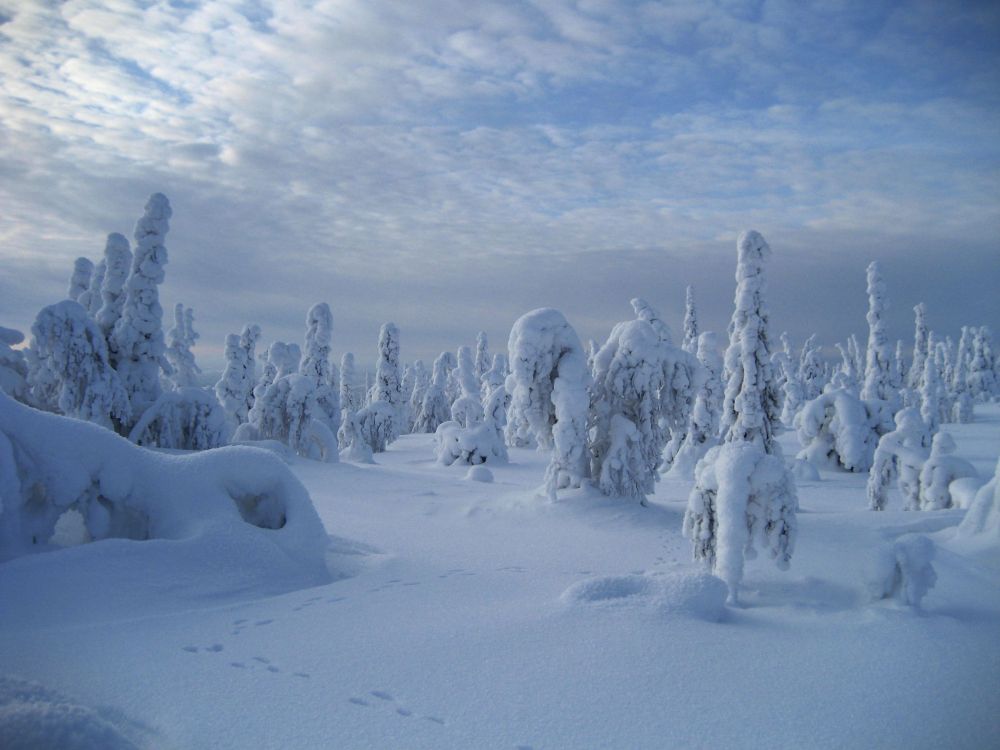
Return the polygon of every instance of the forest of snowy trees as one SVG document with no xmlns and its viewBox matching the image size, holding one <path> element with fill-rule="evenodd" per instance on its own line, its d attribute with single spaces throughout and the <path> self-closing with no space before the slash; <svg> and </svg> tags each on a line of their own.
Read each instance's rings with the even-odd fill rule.
<svg viewBox="0 0 1000 750">
<path fill-rule="evenodd" d="M 438 463 L 491 467 L 508 461 L 508 448 L 536 447 L 551 454 L 541 493 L 553 500 L 563 491 L 590 486 L 604 495 L 644 502 L 662 475 L 694 480 L 683 525 L 695 555 L 725 581 L 735 602 L 745 559 L 763 551 L 784 569 L 796 549 L 796 478 L 821 469 L 868 473 L 868 504 L 875 512 L 887 508 L 890 487 L 897 486 L 908 510 L 945 509 L 964 502 L 952 484 L 976 473 L 956 455 L 946 424 L 975 420 L 976 405 L 1000 398 L 1000 365 L 988 327 L 963 326 L 959 342 L 933 332 L 926 306 L 916 304 L 913 342 L 889 341 L 885 324 L 889 284 L 876 261 L 867 266 L 867 343 L 851 336 L 831 346 L 840 356 L 832 362 L 812 335 L 797 349 L 787 335 L 771 329 L 766 302 L 766 269 L 772 250 L 760 233 L 744 232 L 738 239 L 735 303 L 724 352 L 719 333 L 700 330 L 694 288 L 687 287 L 679 345 L 660 311 L 644 299 L 631 300 L 632 315 L 612 328 L 605 342 L 584 342 L 561 312 L 547 308 L 530 311 L 513 323 L 505 351 L 492 353 L 485 333 L 430 362 L 405 360 L 405 329 L 386 321 L 373 345 L 377 365 L 370 383 L 361 378 L 354 353 L 344 351 L 335 365 L 336 326 L 330 306 L 320 301 L 305 311 L 303 342 L 264 342 L 265 321 L 251 321 L 225 339 L 225 368 L 214 387 L 199 386 L 194 310 L 178 303 L 165 333 L 158 291 L 164 282 L 171 206 L 165 195 L 152 195 L 135 227 L 132 247 L 122 234 L 108 234 L 102 258 L 78 258 L 71 270 L 67 297 L 38 312 L 25 347 L 23 333 L 0 327 L 0 388 L 12 399 L 39 410 L 93 423 L 147 449 L 201 451 L 237 442 L 315 460 L 370 463 L 406 433 L 432 433 Z M 2 514 L 28 513 L 27 488 L 3 496 Z M 784 429 L 795 429 L 802 450 L 786 459 L 774 438 Z M 31 543 L 45 543 L 55 530 L 33 527 Z M 112 534 L 110 529 L 88 528 L 88 539 Z"/>
</svg>

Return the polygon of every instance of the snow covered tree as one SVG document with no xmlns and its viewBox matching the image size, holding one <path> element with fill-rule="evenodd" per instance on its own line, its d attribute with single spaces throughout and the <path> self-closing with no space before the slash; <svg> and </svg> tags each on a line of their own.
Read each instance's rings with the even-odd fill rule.
<svg viewBox="0 0 1000 750">
<path fill-rule="evenodd" d="M 307 314 L 305 340 L 299 373 L 314 383 L 315 391 L 311 399 L 317 410 L 310 416 L 324 424 L 331 434 L 336 435 L 340 425 L 341 409 L 339 389 L 333 380 L 334 376 L 332 363 L 330 359 L 333 322 L 333 316 L 327 303 L 317 303 L 310 308 Z"/>
<path fill-rule="evenodd" d="M 504 385 L 506 377 L 509 373 L 506 355 L 498 353 L 493 355 L 492 364 L 490 368 L 484 373 L 481 379 L 481 395 L 484 402 L 495 389 Z"/>
<path fill-rule="evenodd" d="M 38 405 L 74 418 L 90 421 L 110 429 L 113 425 L 126 423 L 130 416 L 130 407 L 126 392 L 118 375 L 110 364 L 103 333 L 78 302 L 67 300 L 41 309 L 33 325 L 31 347 L 35 367 L 27 374 L 34 402 Z"/>
<path fill-rule="evenodd" d="M 138 445 L 179 450 L 206 450 L 216 448 L 227 444 L 232 434 L 232 428 L 220 403 L 210 391 L 195 387 L 181 387 L 175 390 L 164 392 L 154 404 L 146 410 L 129 434 L 129 439 Z"/>
<path fill-rule="evenodd" d="M 784 377 L 781 385 L 782 391 L 782 404 L 781 419 L 784 425 L 791 425 L 797 412 L 805 401 L 805 390 L 799 376 L 799 358 L 794 355 L 787 333 L 783 333 L 781 337 L 783 347 L 780 358 L 784 372 Z"/>
<path fill-rule="evenodd" d="M 350 412 L 355 412 L 361 408 L 362 400 L 358 385 L 354 355 L 350 351 L 342 356 L 340 369 L 341 373 L 340 392 L 341 409 Z"/>
<path fill-rule="evenodd" d="M 162 326 L 162 313 L 157 288 L 164 278 L 164 266 L 167 262 L 167 251 L 164 242 L 172 212 L 169 202 L 164 195 L 157 193 L 151 196 L 146 204 L 144 214 L 136 224 L 134 235 L 136 246 L 131 269 L 126 285 L 125 303 L 112 335 L 115 367 L 122 380 L 130 401 L 133 420 L 138 420 L 146 409 L 155 402 L 162 392 L 159 375 L 161 370 L 169 375 L 171 368 L 164 355 L 165 348 Z M 108 271 L 110 276 L 112 266 L 109 260 Z"/>
<path fill-rule="evenodd" d="M 806 401 L 812 400 L 822 393 L 824 382 L 824 365 L 819 347 L 815 343 L 816 335 L 814 334 L 807 338 L 801 352 L 798 371 L 798 381 L 801 385 L 803 398 Z"/>
<path fill-rule="evenodd" d="M 806 403 L 795 417 L 794 423 L 802 449 L 797 458 L 807 461 L 819 468 L 839 468 L 852 472 L 867 472 L 871 466 L 880 436 L 892 430 L 892 413 L 887 402 L 877 399 L 870 401 L 860 399 L 851 391 L 844 389 L 829 389 L 817 398 Z"/>
<path fill-rule="evenodd" d="M 695 559 L 704 560 L 727 584 L 731 603 L 738 601 L 738 588 L 743 577 L 744 559 L 755 557 L 757 544 L 764 547 L 780 569 L 787 569 L 795 546 L 797 501 L 793 479 L 785 465 L 773 432 L 779 422 L 778 397 L 772 378 L 768 340 L 768 314 L 764 300 L 764 262 L 771 250 L 761 234 L 748 230 L 738 238 L 737 286 L 735 308 L 730 327 L 730 344 L 725 357 L 727 380 L 722 419 L 722 444 L 711 449 L 696 468 L 696 482 L 688 501 L 684 522 L 684 535 L 692 540 Z"/>
<path fill-rule="evenodd" d="M 941 510 L 953 507 L 953 501 L 949 487 L 957 478 L 977 478 L 978 474 L 970 463 L 954 455 L 956 445 L 951 435 L 946 432 L 940 432 L 933 437 L 930 455 L 922 467 L 919 476 L 919 510 Z"/>
<path fill-rule="evenodd" d="M 403 404 L 403 398 L 399 360 L 399 331 L 395 323 L 386 323 L 380 329 L 375 380 L 370 392 L 369 399 L 370 404 L 381 400 L 389 406 L 389 410 L 379 409 L 370 411 L 370 419 L 391 418 L 391 422 L 372 430 L 370 434 L 386 435 L 385 446 L 394 441 L 400 435 Z M 377 453 L 381 450 L 372 445 L 373 450 Z"/>
<path fill-rule="evenodd" d="M 87 290 L 82 293 L 76 300 L 87 310 L 90 315 L 96 319 L 96 315 L 102 304 L 101 290 L 107 270 L 107 262 L 103 257 L 94 267 Z"/>
<path fill-rule="evenodd" d="M 101 305 L 94 318 L 101 327 L 108 342 L 112 365 L 117 362 L 113 332 L 122 314 L 126 297 L 125 285 L 127 281 L 133 257 L 127 239 L 119 233 L 112 233 L 107 236 L 104 259 L 106 269 L 101 288 Z"/>
<path fill-rule="evenodd" d="M 12 348 L 25 340 L 22 332 L 14 329 L 0 327 L 0 389 L 15 399 L 21 401 L 26 401 L 28 394 L 27 378 L 28 374 L 28 366 L 23 352 Z"/>
<path fill-rule="evenodd" d="M 835 371 L 831 380 L 826 386 L 824 390 L 845 390 L 858 397 L 860 393 L 860 386 L 858 380 L 858 374 L 854 367 L 854 363 L 850 351 L 841 344 L 837 342 L 836 346 L 841 356 L 841 363 Z"/>
<path fill-rule="evenodd" d="M 929 331 L 926 320 L 926 306 L 921 303 L 914 307 L 915 321 L 915 328 L 913 354 L 913 359 L 909 374 L 908 384 L 910 389 L 917 391 L 921 388 L 925 365 L 929 349 Z"/>
<path fill-rule="evenodd" d="M 241 335 L 231 334 L 227 336 L 225 350 L 226 366 L 219 380 L 215 386 L 215 392 L 227 418 L 234 429 L 247 421 L 254 401 L 253 390 L 256 381 L 255 364 L 255 349 L 261 333 L 259 326 L 251 324 L 244 327 Z"/>
<path fill-rule="evenodd" d="M 973 419 L 973 400 L 969 386 L 969 364 L 972 359 L 972 333 L 969 327 L 963 326 L 952 379 L 951 386 L 953 401 L 953 421 L 960 423 L 970 423 Z"/>
<path fill-rule="evenodd" d="M 649 323 L 654 329 L 661 340 L 669 344 L 673 343 L 672 335 L 668 325 L 659 314 L 645 299 L 637 297 L 631 300 L 631 304 L 635 313 L 637 319 L 643 320 Z"/>
<path fill-rule="evenodd" d="M 907 500 L 907 505 L 915 505 L 919 489 L 919 472 L 927 455 L 925 447 L 929 441 L 927 427 L 916 407 L 905 407 L 895 415 L 895 429 L 883 435 L 879 440 L 868 477 L 866 489 L 870 510 L 879 511 L 886 509 L 888 501 L 888 490 L 892 481 L 898 477 L 901 492 Z"/>
<path fill-rule="evenodd" d="M 697 350 L 698 342 L 698 326 L 693 287 L 689 285 L 686 287 L 685 308 L 685 313 L 683 323 L 683 338 L 682 349 L 688 353 L 695 354 Z"/>
<path fill-rule="evenodd" d="M 74 269 L 70 278 L 67 295 L 69 300 L 78 301 L 80 297 L 86 293 L 89 288 L 94 268 L 94 263 L 85 257 L 78 257 L 74 263 Z"/>
<path fill-rule="evenodd" d="M 984 403 L 990 401 L 997 392 L 998 385 L 996 381 L 989 331 L 987 327 L 981 327 L 973 331 L 972 352 L 967 381 L 970 393 L 977 402 Z"/>
<path fill-rule="evenodd" d="M 720 378 L 723 368 L 723 362 L 718 352 L 716 333 L 707 332 L 700 335 L 698 339 L 697 359 L 704 369 L 704 380 L 693 407 L 686 435 L 670 466 L 669 475 L 674 478 L 693 479 L 697 463 L 718 441 L 719 425 L 724 394 Z"/>
<path fill-rule="evenodd" d="M 424 398 L 430 385 L 430 375 L 422 360 L 418 359 L 413 362 L 411 369 L 412 377 L 412 387 L 410 391 L 407 407 L 407 412 L 409 416 L 409 423 L 407 427 L 409 432 L 420 432 L 416 428 L 416 423 L 420 416 Z"/>
<path fill-rule="evenodd" d="M 476 341 L 475 364 L 475 370 L 477 379 L 481 379 L 490 368 L 492 361 L 488 349 L 488 340 L 485 332 L 481 331 L 477 335 Z"/>
<path fill-rule="evenodd" d="M 455 372 L 455 378 L 461 390 L 461 395 L 453 403 L 451 407 L 451 420 L 457 422 L 463 427 L 468 428 L 481 422 L 484 415 L 480 395 L 479 381 L 471 350 L 468 346 L 463 346 L 458 349 L 457 357 L 458 365 Z"/>
<path fill-rule="evenodd" d="M 876 561 L 876 567 L 868 583 L 868 587 L 874 600 L 894 599 L 901 604 L 919 609 L 921 601 L 930 589 L 936 584 L 937 576 L 932 564 L 935 551 L 934 543 L 928 537 L 917 534 L 908 534 L 894 541 L 891 547 L 882 549 Z"/>
<path fill-rule="evenodd" d="M 444 352 L 434 360 L 431 381 L 424 395 L 418 414 L 414 421 L 414 432 L 427 433 L 434 433 L 440 424 L 450 420 L 450 403 L 446 395 L 446 388 L 449 372 L 448 364 L 450 360 L 449 353 Z"/>
<path fill-rule="evenodd" d="M 936 433 L 941 423 L 941 401 L 943 386 L 938 362 L 933 350 L 934 339 L 932 334 L 929 338 L 930 345 L 927 355 L 923 360 L 924 368 L 923 376 L 920 380 L 921 416 L 928 427 L 928 431 L 932 434 Z"/>
<path fill-rule="evenodd" d="M 414 382 L 414 374 L 411 364 L 405 364 L 402 370 L 402 374 L 400 384 L 400 389 L 402 397 L 402 403 L 400 409 L 400 430 L 401 434 L 409 434 L 412 430 L 412 419 L 409 408 L 409 403 L 413 392 Z"/>
<path fill-rule="evenodd" d="M 165 355 L 174 370 L 171 379 L 176 388 L 184 388 L 196 386 L 197 375 L 201 373 L 191 348 L 200 336 L 193 329 L 193 308 L 184 308 L 183 303 L 176 303 L 174 311 L 174 325 L 168 332 L 167 336 L 168 344 Z"/>
<path fill-rule="evenodd" d="M 586 451 L 590 377 L 586 367 L 586 358 L 578 336 L 560 312 L 549 307 L 530 311 L 515 322 L 508 341 L 508 351 L 512 372 L 512 408 L 524 417 L 532 434 L 542 448 L 552 448 L 552 457 L 546 473 L 545 484 L 548 497 L 555 501 L 557 489 L 579 486 L 588 474 Z"/>
</svg>

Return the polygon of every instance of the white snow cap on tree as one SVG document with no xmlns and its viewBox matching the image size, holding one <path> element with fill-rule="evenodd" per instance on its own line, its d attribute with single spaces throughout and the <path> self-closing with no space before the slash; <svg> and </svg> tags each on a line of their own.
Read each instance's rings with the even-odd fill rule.
<svg viewBox="0 0 1000 750">
<path fill-rule="evenodd" d="M 215 391 L 226 417 L 234 428 L 247 422 L 249 413 L 254 401 L 253 390 L 256 381 L 255 370 L 255 347 L 261 333 L 259 326 L 252 324 L 244 327 L 242 335 L 231 334 L 227 336 L 225 350 L 226 366 L 219 380 L 215 386 Z"/>
<path fill-rule="evenodd" d="M 913 360 L 909 375 L 908 386 L 915 391 L 921 387 L 925 364 L 929 349 L 929 331 L 926 320 L 926 306 L 921 302 L 913 308 L 915 316 L 915 326 Z"/>
<path fill-rule="evenodd" d="M 165 355 L 174 370 L 171 379 L 177 389 L 191 387 L 196 385 L 196 377 L 201 371 L 196 362 L 191 348 L 199 337 L 193 327 L 194 316 L 191 308 L 184 308 L 183 303 L 176 303 L 174 311 L 174 325 L 167 333 L 168 344 Z"/>
<path fill-rule="evenodd" d="M 546 488 L 549 498 L 554 500 L 558 489 L 579 486 L 587 476 L 586 450 L 590 376 L 587 370 L 586 358 L 578 336 L 560 312 L 549 307 L 529 312 L 516 321 L 511 331 L 508 344 L 509 359 L 512 370 L 512 408 L 522 414 L 540 447 L 552 448 L 552 457 L 546 475 Z"/>
<path fill-rule="evenodd" d="M 399 328 L 392 322 L 383 325 L 380 330 L 375 380 L 369 395 L 369 402 L 383 401 L 390 407 L 389 411 L 381 408 L 370 411 L 371 419 L 381 419 L 391 415 L 392 419 L 391 423 L 378 428 L 377 432 L 386 434 L 386 445 L 395 440 L 400 435 L 403 403 L 403 395 L 401 387 Z M 372 445 L 376 453 L 380 451 Z"/>
<path fill-rule="evenodd" d="M 778 398 L 772 378 L 768 336 L 768 316 L 764 300 L 764 262 L 771 250 L 762 235 L 752 231 L 742 233 L 738 240 L 737 287 L 734 312 L 730 327 L 730 344 L 726 354 L 727 387 L 722 420 L 723 444 L 711 449 L 697 467 L 695 486 L 690 494 L 684 520 L 684 535 L 692 540 L 695 559 L 702 559 L 728 584 L 730 601 L 737 601 L 745 557 L 755 557 L 757 545 L 765 548 L 781 570 L 788 567 L 794 548 L 797 528 L 796 518 L 797 502 L 793 478 L 785 466 L 780 449 L 774 438 L 774 426 L 778 421 Z"/>
<path fill-rule="evenodd" d="M 475 369 L 477 380 L 482 378 L 489 369 L 492 363 L 492 360 L 489 354 L 488 347 L 488 340 L 485 332 L 481 331 L 477 335 L 476 342 L 475 365 Z"/>
<path fill-rule="evenodd" d="M 107 260 L 102 257 L 94 267 L 87 290 L 80 295 L 77 300 L 88 312 L 94 318 L 102 305 L 101 290 L 107 270 Z"/>
<path fill-rule="evenodd" d="M 318 411 L 310 416 L 323 423 L 332 434 L 336 435 L 340 427 L 341 411 L 339 388 L 334 382 L 334 371 L 330 357 L 332 338 L 333 318 L 332 313 L 327 303 L 317 303 L 310 308 L 307 314 L 305 343 L 299 373 L 315 384 L 316 390 L 313 400 Z"/>
<path fill-rule="evenodd" d="M 95 318 L 109 340 L 111 348 L 112 362 L 116 361 L 112 332 L 121 316 L 125 301 L 125 285 L 130 271 L 132 256 L 128 241 L 124 236 L 118 233 L 112 233 L 107 236 L 104 259 L 106 268 L 100 292 L 101 304 Z"/>
<path fill-rule="evenodd" d="M 119 424 L 127 422 L 130 415 L 130 404 L 119 377 L 109 362 L 106 344 L 101 330 L 79 303 L 68 300 L 41 309 L 32 327 L 32 348 L 36 369 L 29 373 L 28 381 L 31 386 L 36 403 L 70 417 L 93 422 L 107 428 L 113 428 L 112 420 Z"/>
<path fill-rule="evenodd" d="M 969 366 L 973 357 L 973 338 L 971 329 L 964 325 L 961 330 L 961 335 L 951 385 L 953 400 L 953 421 L 960 423 L 970 423 L 973 419 L 973 399 L 969 383 Z"/>
<path fill-rule="evenodd" d="M 419 410 L 414 420 L 414 432 L 425 433 L 435 433 L 439 425 L 450 420 L 450 405 L 446 393 L 446 388 L 449 372 L 449 353 L 444 352 L 434 360 L 431 381 L 425 393 Z"/>
<path fill-rule="evenodd" d="M 350 351 L 342 355 L 340 370 L 341 370 L 340 393 L 341 408 L 346 411 L 355 412 L 362 407 L 362 400 L 358 385 L 354 355 Z"/>
<path fill-rule="evenodd" d="M 889 403 L 891 407 L 898 407 L 898 395 L 892 387 L 892 353 L 885 327 L 884 316 L 888 306 L 885 286 L 878 263 L 873 261 L 867 268 L 867 288 L 869 303 L 867 318 L 869 333 L 866 355 L 865 378 L 861 394 L 862 400 L 869 401 L 880 400 Z"/>
<path fill-rule="evenodd" d="M 692 354 L 696 354 L 698 343 L 698 326 L 693 287 L 689 285 L 686 287 L 685 306 L 685 313 L 683 323 L 683 328 L 684 334 L 683 338 L 682 349 Z"/>
<path fill-rule="evenodd" d="M 648 322 L 654 329 L 662 341 L 671 344 L 673 343 L 671 332 L 666 322 L 661 318 L 659 314 L 645 299 L 637 297 L 631 300 L 631 304 L 637 318 Z"/>
<path fill-rule="evenodd" d="M 927 427 L 916 407 L 906 407 L 895 414 L 895 429 L 883 435 L 880 439 L 875 452 L 866 487 L 870 510 L 881 511 L 886 509 L 888 501 L 888 490 L 892 481 L 898 477 L 900 490 L 905 500 L 907 509 L 917 509 L 919 493 L 919 472 L 927 456 L 925 445 L 928 441 Z"/>
<path fill-rule="evenodd" d="M 88 290 L 94 269 L 94 265 L 92 261 L 85 257 L 78 257 L 74 263 L 74 268 L 69 283 L 67 295 L 70 300 L 77 301 Z"/>
<path fill-rule="evenodd" d="M 847 389 L 831 389 L 805 404 L 795 417 L 794 424 L 803 449 L 796 458 L 807 461 L 818 468 L 839 468 L 852 472 L 867 472 L 871 467 L 880 436 L 892 430 L 892 415 L 887 403 L 881 400 L 864 401 Z"/>
<path fill-rule="evenodd" d="M 115 325 L 112 339 L 116 369 L 121 377 L 131 404 L 133 419 L 138 419 L 145 410 L 156 401 L 161 392 L 160 371 L 170 374 L 170 367 L 164 356 L 165 347 L 162 326 L 162 309 L 159 303 L 158 286 L 164 279 L 164 266 L 167 262 L 167 251 L 164 242 L 172 212 L 169 202 L 164 195 L 157 193 L 149 197 L 143 217 L 136 224 L 134 235 L 136 246 L 130 275 L 126 284 L 125 301 L 121 317 Z"/>
</svg>

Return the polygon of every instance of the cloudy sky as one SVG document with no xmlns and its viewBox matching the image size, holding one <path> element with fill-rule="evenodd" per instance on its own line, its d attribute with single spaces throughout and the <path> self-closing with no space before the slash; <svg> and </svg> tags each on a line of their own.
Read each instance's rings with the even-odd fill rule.
<svg viewBox="0 0 1000 750">
<path fill-rule="evenodd" d="M 0 325 L 28 328 L 38 308 L 62 298 L 75 256 L 100 257 L 107 232 L 130 233 L 149 193 L 162 190 L 174 205 L 163 307 L 181 301 L 195 308 L 203 364 L 217 365 L 224 336 L 251 321 L 262 324 L 265 339 L 300 340 L 308 304 L 327 300 L 335 313 L 335 352 L 354 350 L 361 361 L 373 360 L 378 325 L 391 319 L 401 327 L 406 360 L 470 342 L 482 327 L 499 350 L 514 319 L 537 306 L 558 306 L 584 337 L 602 338 L 614 322 L 630 317 L 629 298 L 644 295 L 679 328 L 685 284 L 694 284 L 704 328 L 724 329 L 731 309 L 736 234 L 756 227 L 773 245 L 770 292 L 773 324 L 799 341 L 814 330 L 828 343 L 865 330 L 865 264 L 881 260 L 892 299 L 891 334 L 911 338 L 913 304 L 926 301 L 932 326 L 952 335 L 964 323 L 1000 325 L 1000 4 L 829 0 L 631 2 L 610 0 L 369 0 L 201 2 L 197 0 L 0 0 Z"/>
</svg>

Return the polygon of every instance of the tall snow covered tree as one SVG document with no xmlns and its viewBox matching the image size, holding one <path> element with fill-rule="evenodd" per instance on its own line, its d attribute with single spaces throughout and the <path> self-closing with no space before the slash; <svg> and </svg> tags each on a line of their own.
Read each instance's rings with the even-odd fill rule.
<svg viewBox="0 0 1000 750">
<path fill-rule="evenodd" d="M 227 336 L 225 350 L 226 366 L 215 388 L 216 395 L 223 408 L 226 417 L 234 428 L 247 422 L 254 400 L 253 390 L 256 381 L 255 364 L 255 349 L 261 333 L 258 325 L 246 325 L 241 335 L 231 334 Z"/>
<path fill-rule="evenodd" d="M 969 327 L 963 325 L 951 385 L 953 400 L 953 421 L 960 423 L 967 423 L 973 421 L 973 400 L 969 386 L 969 364 L 972 359 L 972 333 Z"/>
<path fill-rule="evenodd" d="M 546 473 L 545 485 L 548 497 L 555 501 L 558 488 L 579 487 L 588 474 L 586 450 L 590 376 L 586 364 L 586 357 L 578 336 L 560 312 L 550 308 L 543 308 L 527 313 L 516 321 L 511 331 L 508 344 L 509 359 L 512 370 L 512 408 L 525 418 L 540 447 L 552 449 L 552 457 Z"/>
<path fill-rule="evenodd" d="M 347 352 L 342 356 L 340 368 L 341 375 L 340 388 L 341 409 L 350 412 L 355 412 L 361 408 L 362 400 L 358 383 L 354 356 L 352 352 Z"/>
<path fill-rule="evenodd" d="M 421 432 L 416 427 L 416 423 L 420 416 L 424 399 L 430 384 L 430 375 L 422 360 L 418 359 L 413 362 L 411 369 L 413 384 L 409 397 L 407 410 L 409 417 L 408 431 L 413 432 Z"/>
<path fill-rule="evenodd" d="M 683 532 L 693 543 L 694 558 L 703 560 L 728 584 L 730 601 L 736 603 L 746 557 L 755 557 L 757 544 L 763 546 L 781 569 L 787 569 L 795 546 L 797 501 L 793 478 L 786 468 L 773 431 L 779 423 L 778 396 L 772 378 L 768 340 L 768 315 L 764 300 L 764 262 L 771 250 L 761 234 L 750 230 L 741 234 L 738 241 L 737 288 L 726 359 L 727 384 L 722 417 L 723 443 L 709 451 L 696 469 L 696 483 L 689 497 Z"/>
<path fill-rule="evenodd" d="M 697 359 L 704 369 L 704 382 L 697 396 L 686 435 L 669 469 L 669 475 L 673 478 L 692 479 L 698 461 L 718 442 L 719 424 L 724 394 L 720 378 L 723 368 L 722 358 L 718 355 L 717 338 L 715 332 L 705 332 L 698 337 Z"/>
<path fill-rule="evenodd" d="M 171 369 L 164 355 L 165 349 L 162 325 L 162 309 L 159 302 L 158 289 L 164 278 L 164 266 L 167 262 L 167 251 L 164 242 L 172 212 L 169 202 L 163 194 L 157 193 L 149 197 L 143 217 L 136 224 L 134 235 L 136 246 L 130 274 L 127 281 L 124 307 L 113 331 L 114 364 L 122 380 L 130 401 L 133 420 L 138 420 L 144 411 L 158 399 L 161 393 L 160 370 L 170 375 Z"/>
<path fill-rule="evenodd" d="M 392 416 L 390 424 L 378 425 L 377 431 L 385 436 L 385 445 L 391 443 L 400 435 L 403 405 L 403 395 L 401 387 L 399 328 L 392 322 L 383 325 L 380 330 L 378 348 L 378 360 L 376 365 L 375 382 L 370 390 L 369 402 L 384 401 L 390 409 L 373 412 L 373 419 L 382 420 Z M 380 452 L 375 445 L 371 446 L 375 452 Z"/>
<path fill-rule="evenodd" d="M 898 404 L 898 396 L 892 386 L 892 355 L 883 317 L 888 306 L 885 286 L 878 263 L 873 261 L 867 268 L 867 288 L 869 303 L 867 318 L 869 333 L 866 353 L 865 374 L 864 384 L 861 391 L 861 399 L 867 401 L 881 400 L 887 402 L 894 411 Z"/>
<path fill-rule="evenodd" d="M 492 362 L 488 349 L 488 342 L 486 332 L 480 331 L 477 335 L 476 341 L 475 364 L 475 370 L 477 379 L 481 379 L 486 372 L 490 369 Z"/>
<path fill-rule="evenodd" d="M 88 312 L 91 316 L 96 318 L 96 315 L 102 304 L 101 291 L 107 268 L 107 261 L 103 257 L 94 267 L 87 290 L 80 295 L 77 300 Z"/>
<path fill-rule="evenodd" d="M 801 351 L 798 373 L 798 380 L 802 387 L 803 397 L 806 401 L 814 399 L 822 393 L 824 382 L 824 366 L 820 350 L 816 343 L 816 335 L 814 334 L 808 337 Z"/>
<path fill-rule="evenodd" d="M 414 432 L 425 433 L 434 433 L 440 424 L 450 419 L 450 403 L 445 392 L 449 373 L 448 364 L 450 360 L 449 353 L 444 352 L 435 359 L 432 369 L 432 377 L 424 396 L 419 410 L 414 420 Z"/>
<path fill-rule="evenodd" d="M 125 285 L 127 281 L 133 257 L 127 239 L 119 233 L 108 234 L 104 254 L 105 274 L 101 287 L 101 305 L 94 318 L 101 327 L 108 342 L 112 365 L 117 362 L 113 333 L 115 327 L 121 317 L 126 297 Z"/>
<path fill-rule="evenodd" d="M 461 346 L 457 353 L 458 365 L 455 372 L 455 378 L 461 390 L 461 395 L 454 402 L 451 407 L 451 419 L 461 424 L 462 427 L 470 427 L 482 421 L 484 415 L 480 398 L 479 382 L 471 350 L 468 346 Z"/>
<path fill-rule="evenodd" d="M 196 386 L 197 376 L 201 371 L 195 361 L 195 357 L 191 349 L 199 337 L 193 327 L 194 316 L 192 308 L 184 308 L 183 303 L 176 303 L 174 311 L 174 325 L 168 332 L 167 336 L 168 344 L 165 355 L 173 370 L 171 380 L 176 388 L 184 388 Z"/>
<path fill-rule="evenodd" d="M 108 428 L 128 422 L 130 407 L 126 392 L 118 375 L 110 364 L 103 334 L 84 308 L 75 301 L 67 300 L 41 309 L 33 325 L 31 348 L 35 367 L 27 374 L 35 402 L 39 405 L 71 417 L 93 422 Z"/>
<path fill-rule="evenodd" d="M 689 285 L 686 287 L 685 308 L 685 313 L 683 323 L 683 338 L 682 349 L 692 354 L 696 354 L 698 343 L 698 326 L 693 287 Z"/>
<path fill-rule="evenodd" d="M 927 355 L 924 359 L 924 371 L 920 383 L 920 395 L 921 399 L 920 412 L 921 416 L 928 428 L 929 433 L 933 434 L 938 431 L 941 421 L 941 403 L 943 387 L 939 365 L 934 352 L 934 337 L 932 333 L 928 339 L 929 345 Z"/>
<path fill-rule="evenodd" d="M 645 299 L 637 297 L 631 300 L 631 304 L 635 313 L 637 319 L 643 320 L 651 324 L 661 340 L 669 344 L 673 343 L 672 335 L 668 325 L 660 316 L 659 314 Z"/>
<path fill-rule="evenodd" d="M 313 305 L 307 313 L 307 327 L 299 373 L 313 383 L 315 390 L 312 397 L 315 402 L 316 412 L 310 416 L 321 421 L 335 437 L 340 427 L 341 409 L 339 389 L 334 382 L 333 366 L 330 358 L 332 340 L 333 316 L 328 304 L 324 302 Z"/>
<path fill-rule="evenodd" d="M 993 359 L 989 328 L 981 327 L 973 330 L 972 345 L 972 353 L 969 366 L 968 383 L 970 393 L 977 402 L 986 403 L 998 392 L 998 386 Z"/>
<path fill-rule="evenodd" d="M 89 288 L 94 268 L 94 263 L 85 257 L 78 257 L 74 263 L 74 268 L 69 283 L 67 294 L 68 298 L 74 301 L 78 301 L 80 297 L 86 293 Z"/>
<path fill-rule="evenodd" d="M 915 326 L 913 356 L 912 364 L 909 373 L 908 385 L 910 389 L 919 390 L 922 384 L 925 363 L 929 350 L 929 331 L 926 320 L 926 306 L 921 302 L 913 308 L 915 316 Z"/>
</svg>

